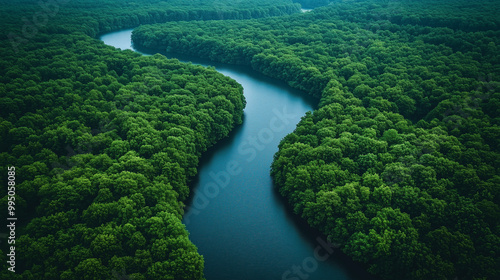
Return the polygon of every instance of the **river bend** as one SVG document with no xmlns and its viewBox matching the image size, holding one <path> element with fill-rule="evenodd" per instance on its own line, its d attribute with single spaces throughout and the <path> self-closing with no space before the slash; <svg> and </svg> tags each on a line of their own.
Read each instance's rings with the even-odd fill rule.
<svg viewBox="0 0 500 280">
<path fill-rule="evenodd" d="M 248 67 L 234 66 L 212 62 L 198 58 L 176 54 L 165 54 L 171 58 L 176 58 L 184 62 L 188 61 L 205 66 L 213 66 L 221 73 L 234 79 L 243 86 L 247 104 L 244 113 L 244 122 L 230 133 L 229 137 L 221 141 L 204 154 L 200 161 L 199 172 L 192 185 L 194 193 L 191 198 L 183 221 L 186 225 L 191 239 L 205 259 L 205 277 L 209 280 L 256 280 L 287 279 L 350 280 L 371 279 L 365 270 L 327 243 L 322 236 L 310 228 L 302 221 L 293 215 L 285 202 L 274 189 L 270 173 L 270 166 L 280 140 L 294 130 L 301 117 L 315 108 L 317 101 L 301 92 L 293 89 L 284 83 L 257 73 Z M 132 49 L 131 29 L 109 33 L 99 37 L 104 43 L 123 49 Z"/>
</svg>

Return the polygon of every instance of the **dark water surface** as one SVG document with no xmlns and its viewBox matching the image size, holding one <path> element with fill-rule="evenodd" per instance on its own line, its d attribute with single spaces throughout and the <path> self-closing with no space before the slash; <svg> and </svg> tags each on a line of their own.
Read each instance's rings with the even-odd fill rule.
<svg viewBox="0 0 500 280">
<path fill-rule="evenodd" d="M 324 238 L 291 213 L 285 202 L 274 189 L 270 175 L 270 166 L 280 140 L 292 131 L 305 113 L 314 109 L 318 101 L 297 90 L 292 89 L 284 83 L 261 75 L 247 67 L 234 66 L 212 62 L 194 57 L 175 54 L 166 54 L 168 57 L 203 65 L 213 66 L 221 73 L 234 79 L 242 85 L 247 102 L 244 115 L 244 123 L 233 131 L 228 138 L 224 139 L 204 154 L 200 163 L 198 176 L 194 179 L 193 186 L 194 194 L 188 202 L 188 209 L 184 219 L 192 241 L 198 248 L 205 260 L 205 275 L 208 280 L 247 280 L 288 279 L 349 280 L 372 279 L 363 268 L 351 261 L 337 249 L 329 247 Z M 123 49 L 131 49 L 131 30 L 123 30 L 104 35 L 99 38 L 105 43 Z"/>
</svg>

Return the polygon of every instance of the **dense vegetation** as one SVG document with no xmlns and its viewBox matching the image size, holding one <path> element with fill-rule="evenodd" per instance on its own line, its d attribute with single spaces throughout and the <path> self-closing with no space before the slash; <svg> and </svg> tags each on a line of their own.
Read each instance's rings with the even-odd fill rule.
<svg viewBox="0 0 500 280">
<path fill-rule="evenodd" d="M 117 29 L 134 27 L 140 24 L 144 24 L 158 22 L 188 20 L 229 19 L 246 19 L 260 17 L 278 16 L 298 12 L 300 9 L 298 4 L 293 4 L 287 0 L 278 0 L 274 1 L 264 0 L 240 1 L 216 0 L 197 0 L 193 1 L 173 0 L 166 1 L 152 0 L 145 0 L 125 2 L 116 0 L 99 0 L 97 4 L 95 0 L 70 1 L 66 0 L 48 0 L 44 1 L 26 0 L 16 0 L 2 3 L 2 14 L 6 16 L 1 23 L 7 25 L 13 25 L 14 34 L 22 36 L 33 32 L 32 28 L 23 30 L 23 25 L 28 24 L 44 33 L 64 33 L 83 32 L 93 37 L 98 33 Z"/>
<path fill-rule="evenodd" d="M 2 3 L 0 24 L 3 33 L 0 46 L 0 132 L 1 202 L 1 219 L 6 222 L 7 208 L 7 167 L 14 166 L 16 170 L 15 214 L 17 218 L 15 244 L 0 243 L 0 279 L 125 279 L 126 273 L 135 279 L 203 279 L 204 261 L 188 238 L 188 234 L 181 222 L 185 200 L 189 194 L 188 182 L 196 173 L 199 156 L 241 122 L 245 102 L 240 85 L 212 69 L 180 63 L 160 55 L 144 57 L 131 51 L 118 51 L 89 36 L 141 23 L 181 20 L 265 17 L 297 12 L 299 8 L 290 1 L 262 0 L 239 2 L 221 0 L 207 1 L 167 1 L 145 0 L 125 3 L 117 0 L 49 1 L 19 0 Z M 8 271 L 8 254 L 12 245 L 16 246 L 15 273 Z"/>
<path fill-rule="evenodd" d="M 234 125 L 240 123 L 244 104 L 241 86 L 214 71 L 195 66 L 187 66 L 160 56 L 145 58 L 130 52 L 118 55 L 109 47 L 99 46 L 84 36 L 54 36 L 47 42 L 36 44 L 38 48 L 28 51 L 20 65 L 24 70 L 12 68 L 2 77 L 1 98 L 3 152 L 1 156 L 2 165 L 14 165 L 17 170 L 17 186 L 16 211 L 23 220 L 32 218 L 17 241 L 17 270 L 42 279 L 94 279 L 107 279 L 113 270 L 120 271 L 124 268 L 137 279 L 177 279 L 202 279 L 203 261 L 187 238 L 187 233 L 181 223 L 183 204 L 188 195 L 187 179 L 195 175 L 199 155 L 219 139 L 225 136 Z M 1 204 L 6 205 L 8 197 L 4 197 Z"/>
<path fill-rule="evenodd" d="M 287 81 L 291 85 L 321 98 L 319 109 L 303 118 L 296 130 L 282 141 L 272 167 L 272 174 L 281 194 L 287 198 L 297 213 L 342 246 L 342 250 L 356 260 L 367 264 L 370 272 L 387 279 L 492 279 L 500 274 L 500 111 L 500 94 L 496 80 L 500 74 L 500 36 L 498 15 L 500 11 L 498 1 L 440 1 L 424 0 L 412 2 L 384 1 L 366 1 L 335 3 L 308 13 L 284 17 L 241 21 L 169 23 L 139 27 L 133 34 L 135 44 L 145 47 L 198 55 L 225 62 L 248 65 L 265 74 Z"/>
<path fill-rule="evenodd" d="M 135 43 L 144 47 L 194 54 L 229 63 L 244 64 L 321 98 L 319 110 L 305 116 L 295 131 L 283 140 L 271 170 L 277 186 L 298 214 L 342 246 L 342 250 L 356 260 L 367 264 L 371 272 L 388 279 L 491 279 L 500 274 L 500 233 L 499 120 L 500 96 L 496 80 L 500 74 L 498 1 L 375 1 L 340 1 L 306 0 L 295 1 L 310 7 L 332 3 L 311 13 L 262 19 L 242 20 L 296 13 L 299 7 L 286 0 L 231 1 L 227 0 L 125 2 L 116 0 L 49 1 L 21 0 L 2 2 L 0 24 L 5 35 L 0 41 L 0 167 L 16 166 L 16 214 L 19 219 L 16 240 L 16 274 L 7 271 L 7 243 L 1 243 L 1 279 L 109 279 L 125 272 L 135 279 L 203 279 L 203 262 L 181 222 L 184 201 L 189 194 L 187 183 L 195 173 L 199 155 L 240 123 L 244 104 L 241 86 L 210 69 L 184 64 L 160 56 L 142 57 L 129 51 L 119 52 L 91 38 L 102 32 L 149 23 L 184 20 L 189 21 L 139 27 L 134 33 Z M 1 205 L 7 205 L 6 187 L 1 189 Z M 2 185 L 6 186 L 6 176 L 1 176 Z"/>
</svg>

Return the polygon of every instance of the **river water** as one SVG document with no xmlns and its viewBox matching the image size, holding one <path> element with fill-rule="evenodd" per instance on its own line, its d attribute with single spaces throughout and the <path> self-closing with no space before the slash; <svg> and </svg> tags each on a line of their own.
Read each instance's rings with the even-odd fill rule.
<svg viewBox="0 0 500 280">
<path fill-rule="evenodd" d="M 297 90 L 293 89 L 284 83 L 257 73 L 248 67 L 236 66 L 217 63 L 190 56 L 167 53 L 167 57 L 214 67 L 221 73 L 234 79 L 242 85 L 247 102 L 243 124 L 235 128 L 228 137 L 222 140 L 203 155 L 200 161 L 199 173 L 192 183 L 193 194 L 187 203 L 188 207 L 183 221 L 190 233 L 190 238 L 205 258 L 205 277 L 209 280 L 247 280 L 288 279 L 349 280 L 372 279 L 360 265 L 354 263 L 333 246 L 319 233 L 311 229 L 288 208 L 286 203 L 275 190 L 270 175 L 270 166 L 280 140 L 292 131 L 305 113 L 314 109 L 318 101 Z M 99 38 L 105 43 L 121 49 L 133 49 L 131 42 L 131 30 L 122 30 L 103 35 Z"/>
</svg>

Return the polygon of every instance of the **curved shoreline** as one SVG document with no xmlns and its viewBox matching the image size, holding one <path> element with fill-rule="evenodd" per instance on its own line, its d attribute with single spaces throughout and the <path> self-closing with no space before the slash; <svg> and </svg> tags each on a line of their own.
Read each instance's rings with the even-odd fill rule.
<svg viewBox="0 0 500 280">
<path fill-rule="evenodd" d="M 190 206 L 185 213 L 183 221 L 187 226 L 191 239 L 205 258 L 205 274 L 208 279 L 231 279 L 235 277 L 242 279 L 275 279 L 285 277 L 293 265 L 300 264 L 306 259 L 313 257 L 321 234 L 307 226 L 292 213 L 274 187 L 268 170 L 280 139 L 294 130 L 296 125 L 305 112 L 313 110 L 317 105 L 317 99 L 291 87 L 284 82 L 268 77 L 246 66 L 236 66 L 204 60 L 200 61 L 194 57 L 174 55 L 181 61 L 192 61 L 196 64 L 208 64 L 215 67 L 217 71 L 234 79 L 243 85 L 247 103 L 244 123 L 233 130 L 228 138 L 221 140 L 206 152 L 200 160 L 199 172 L 193 181 L 192 192 L 187 202 Z M 348 259 L 340 251 L 333 254 L 329 261 L 322 263 L 311 275 L 313 279 L 334 276 L 338 279 L 368 279 L 368 273 L 360 271 L 359 265 Z M 262 99 L 254 96 L 269 89 L 274 88 L 282 95 L 278 98 L 271 98 L 262 104 Z M 278 131 L 279 117 L 294 114 L 294 120 L 287 121 L 288 128 Z M 302 107 L 300 113 L 291 107 L 280 107 L 276 104 L 283 104 L 291 98 L 296 100 L 295 106 Z M 242 244 L 255 249 L 243 255 L 236 253 Z M 253 115 L 250 113 L 266 104 L 272 106 Z M 270 264 L 261 264 L 259 268 L 264 272 L 256 272 L 254 266 L 264 261 Z M 255 116 L 263 118 L 262 124 L 255 124 L 253 120 Z M 258 83 L 245 85 L 250 79 L 259 79 Z M 272 136 L 272 143 L 266 143 L 265 135 Z M 132 44 L 127 42 L 123 47 L 132 49 Z M 304 101 L 312 105 L 304 109 Z M 242 277 L 240 271 L 250 270 L 253 266 L 253 271 L 246 271 Z M 255 166 L 260 167 L 261 172 L 257 172 Z M 236 254 L 227 258 L 221 251 L 227 255 Z M 214 211 L 219 216 L 214 218 Z M 228 269 L 228 262 L 232 267 Z M 227 224 L 233 225 L 231 229 Z M 227 177 L 229 182 L 225 183 Z"/>
</svg>

